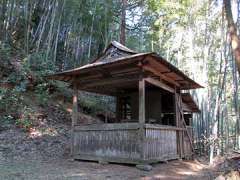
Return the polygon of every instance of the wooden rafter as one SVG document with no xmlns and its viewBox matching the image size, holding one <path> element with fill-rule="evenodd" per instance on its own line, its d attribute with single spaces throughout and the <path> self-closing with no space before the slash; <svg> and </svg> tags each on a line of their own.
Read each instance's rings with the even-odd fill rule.
<svg viewBox="0 0 240 180">
<path fill-rule="evenodd" d="M 148 65 L 144 65 L 143 68 L 144 70 L 149 71 L 156 75 L 157 76 L 158 76 L 162 79 L 174 85 L 179 87 L 181 85 L 172 79 L 166 76 L 157 70 L 152 67 Z"/>
<path fill-rule="evenodd" d="M 147 81 L 147 82 L 156 86 L 172 93 L 176 92 L 175 91 L 174 89 L 164 83 L 161 82 L 161 81 L 154 79 L 150 77 L 144 79 Z"/>
</svg>

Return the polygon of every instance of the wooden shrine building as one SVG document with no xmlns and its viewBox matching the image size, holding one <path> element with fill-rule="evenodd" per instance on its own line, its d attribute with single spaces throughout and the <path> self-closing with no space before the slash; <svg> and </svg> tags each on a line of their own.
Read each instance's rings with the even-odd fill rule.
<svg viewBox="0 0 240 180">
<path fill-rule="evenodd" d="M 188 90 L 202 87 L 174 66 L 155 53 L 138 53 L 126 47 L 115 41 L 113 41 L 106 49 L 101 56 L 91 63 L 81 67 L 63 72 L 54 74 L 48 77 L 51 79 L 69 82 L 74 89 L 73 102 L 72 125 L 72 154 L 75 159 L 103 161 L 138 164 L 144 163 L 147 164 L 155 162 L 187 157 L 193 155 L 192 113 L 200 111 L 189 93 L 182 93 L 182 90 Z M 116 117 L 114 123 L 88 124 L 82 124 L 78 122 L 78 109 L 77 105 L 78 97 L 78 90 L 97 93 L 112 96 L 116 98 Z"/>
</svg>

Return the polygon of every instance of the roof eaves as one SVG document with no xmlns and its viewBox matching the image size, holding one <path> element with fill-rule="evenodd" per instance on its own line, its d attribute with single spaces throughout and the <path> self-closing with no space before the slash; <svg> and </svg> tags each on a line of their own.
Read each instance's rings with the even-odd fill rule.
<svg viewBox="0 0 240 180">
<path fill-rule="evenodd" d="M 101 61 L 103 62 L 97 62 L 89 64 L 87 64 L 83 66 L 73 69 L 61 72 L 56 73 L 51 75 L 47 75 L 46 77 L 51 79 L 52 78 L 59 76 L 67 75 L 71 75 L 71 73 L 73 73 L 77 71 L 85 70 L 86 69 L 90 69 L 96 67 L 105 66 L 103 65 L 108 65 L 116 63 L 119 63 L 125 60 L 128 60 L 132 58 L 144 56 L 152 54 L 152 52 L 147 52 L 145 53 L 140 53 L 127 56 L 115 59 L 114 61 L 107 62 Z"/>
<path fill-rule="evenodd" d="M 170 69 L 172 70 L 181 76 L 186 80 L 189 81 L 197 86 L 198 87 L 196 87 L 192 89 L 200 88 L 204 88 L 204 87 L 196 82 L 190 78 L 180 70 L 169 62 L 162 57 L 156 53 L 152 53 L 152 56 L 158 58 L 156 59 L 160 61 Z M 193 88 L 189 88 L 187 89 L 191 89 Z"/>
</svg>

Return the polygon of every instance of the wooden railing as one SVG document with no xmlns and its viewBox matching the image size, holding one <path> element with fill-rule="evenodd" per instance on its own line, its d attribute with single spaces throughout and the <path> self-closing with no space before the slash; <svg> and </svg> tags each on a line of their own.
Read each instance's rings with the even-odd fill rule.
<svg viewBox="0 0 240 180">
<path fill-rule="evenodd" d="M 146 136 L 144 145 L 145 149 L 145 153 L 146 159 L 154 159 L 165 160 L 178 158 L 177 143 L 177 131 L 184 131 L 182 130 L 184 129 L 171 126 L 157 125 L 150 124 L 146 124 Z"/>
<path fill-rule="evenodd" d="M 158 125 L 154 124 L 125 123 L 115 123 L 111 124 L 98 124 L 75 126 L 74 131 L 74 155 L 80 159 L 97 160 L 104 158 L 109 161 L 113 160 L 114 161 L 119 162 L 120 159 L 124 162 L 129 162 L 129 163 L 144 159 L 144 160 L 153 161 L 166 160 L 178 158 L 177 141 L 177 131 L 186 131 L 186 129 L 179 128 L 171 126 Z M 144 138 L 140 140 L 139 135 L 143 127 L 144 131 Z"/>
<path fill-rule="evenodd" d="M 138 123 L 125 123 L 121 124 L 117 123 L 111 124 L 95 124 L 84 126 L 79 126 L 75 127 L 74 132 L 74 154 L 81 157 L 79 159 L 87 159 L 97 157 L 97 158 L 112 159 L 124 159 L 135 160 L 140 158 L 139 149 L 138 135 L 139 125 Z"/>
</svg>

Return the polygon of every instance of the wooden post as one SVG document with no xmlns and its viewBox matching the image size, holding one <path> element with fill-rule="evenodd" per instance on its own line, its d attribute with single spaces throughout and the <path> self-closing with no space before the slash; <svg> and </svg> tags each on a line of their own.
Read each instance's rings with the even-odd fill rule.
<svg viewBox="0 0 240 180">
<path fill-rule="evenodd" d="M 179 96 L 178 96 L 176 88 L 175 89 L 174 99 L 175 105 L 174 103 L 175 111 L 175 119 L 176 125 L 177 127 L 181 127 L 180 124 L 180 119 L 178 103 L 179 100 Z M 182 134 L 181 130 L 180 130 L 176 132 L 177 138 L 177 149 L 179 156 L 179 158 L 182 158 L 182 138 L 181 134 Z"/>
<path fill-rule="evenodd" d="M 146 120 L 145 117 L 145 81 L 142 77 L 139 81 L 139 123 L 144 124 Z"/>
<path fill-rule="evenodd" d="M 145 112 L 145 80 L 141 77 L 139 81 L 139 122 L 140 126 L 139 131 L 139 142 L 140 158 L 143 159 L 144 159 L 144 148 L 145 142 L 144 144 L 145 134 L 145 129 L 144 125 L 146 120 L 145 117 L 146 117 Z"/>
<path fill-rule="evenodd" d="M 121 102 L 119 94 L 117 97 L 116 95 L 116 118 L 117 122 L 121 122 L 122 117 L 121 116 Z"/>
<path fill-rule="evenodd" d="M 76 82 L 73 82 L 73 98 L 72 113 L 72 135 L 71 139 L 72 137 L 71 153 L 72 157 L 74 154 L 74 128 L 77 122 L 78 118 L 78 93 L 77 86 Z"/>
</svg>

